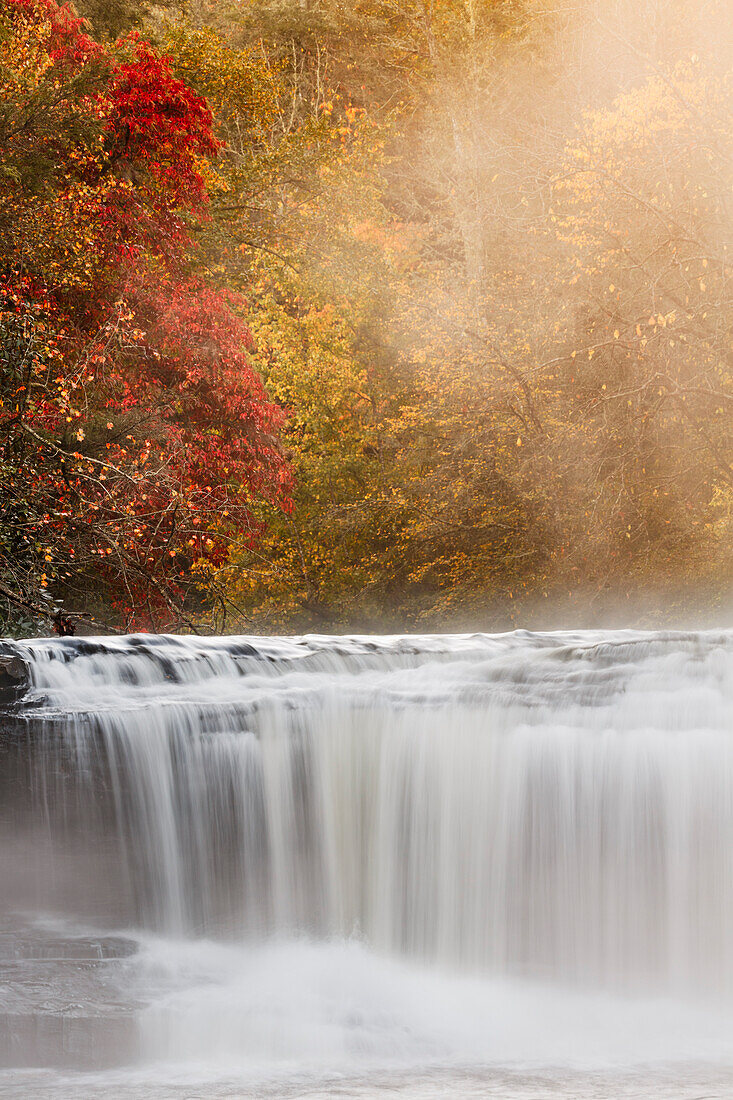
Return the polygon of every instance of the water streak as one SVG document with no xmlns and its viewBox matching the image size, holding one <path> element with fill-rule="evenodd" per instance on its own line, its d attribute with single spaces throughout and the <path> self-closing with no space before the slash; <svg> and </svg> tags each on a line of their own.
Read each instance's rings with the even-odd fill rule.
<svg viewBox="0 0 733 1100">
<path fill-rule="evenodd" d="M 32 686 L 6 723 L 4 780 L 5 878 L 12 903 L 184 937 L 199 936 L 248 943 L 295 934 L 324 938 L 358 935 L 375 950 L 472 972 L 657 992 L 733 991 L 733 637 L 729 634 L 517 634 L 499 636 L 379 638 L 225 639 L 157 638 L 33 641 L 12 646 L 28 665 Z"/>
</svg>

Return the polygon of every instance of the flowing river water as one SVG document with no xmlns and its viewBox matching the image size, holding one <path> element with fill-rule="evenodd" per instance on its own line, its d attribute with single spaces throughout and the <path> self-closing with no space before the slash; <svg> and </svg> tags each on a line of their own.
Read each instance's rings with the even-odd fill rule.
<svg viewBox="0 0 733 1100">
<path fill-rule="evenodd" d="M 3 653 L 23 669 L 22 682 L 3 687 L 0 752 L 0 1097 L 75 1098 L 396 1097 L 405 1100 L 494 1097 L 510 1100 L 733 1097 L 733 633 L 642 633 L 626 631 L 457 636 L 248 638 L 133 637 L 4 643 Z"/>
</svg>

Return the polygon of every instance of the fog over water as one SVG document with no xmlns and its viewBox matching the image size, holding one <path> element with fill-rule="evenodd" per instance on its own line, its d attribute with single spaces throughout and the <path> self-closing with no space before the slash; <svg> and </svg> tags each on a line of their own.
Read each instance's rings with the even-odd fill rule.
<svg viewBox="0 0 733 1100">
<path fill-rule="evenodd" d="M 153 636 L 7 643 L 28 668 L 29 690 L 6 694 L 2 741 L 0 989 L 0 1095 L 71 1097 L 369 1096 L 678 1097 L 733 1095 L 733 710 L 733 636 L 728 633 L 643 633 L 623 631 L 459 636 L 196 639 Z"/>
</svg>

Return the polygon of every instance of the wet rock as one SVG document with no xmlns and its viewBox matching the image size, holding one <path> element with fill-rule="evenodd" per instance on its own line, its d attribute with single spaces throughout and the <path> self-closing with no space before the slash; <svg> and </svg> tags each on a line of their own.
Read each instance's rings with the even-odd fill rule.
<svg viewBox="0 0 733 1100">
<path fill-rule="evenodd" d="M 30 676 L 27 664 L 19 655 L 11 653 L 0 653 L 0 706 L 13 704 L 19 700 L 28 688 L 30 684 Z"/>
</svg>

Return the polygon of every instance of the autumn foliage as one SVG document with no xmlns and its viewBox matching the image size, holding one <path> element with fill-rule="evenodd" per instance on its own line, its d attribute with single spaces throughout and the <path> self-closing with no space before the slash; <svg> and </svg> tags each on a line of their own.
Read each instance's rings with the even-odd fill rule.
<svg viewBox="0 0 733 1100">
<path fill-rule="evenodd" d="M 105 47 L 91 39 L 75 12 L 50 0 L 5 0 L 0 6 L 0 225 L 2 229 L 0 474 L 2 487 L 0 560 L 2 595 L 31 618 L 47 613 L 60 630 L 73 629 L 75 609 L 109 607 L 120 626 L 177 627 L 211 595 L 210 576 L 226 557 L 232 534 L 255 541 L 261 529 L 250 503 L 261 498 L 287 508 L 288 471 L 276 438 L 283 417 L 268 399 L 246 355 L 252 338 L 241 318 L 243 301 L 203 281 L 195 262 L 194 232 L 209 218 L 204 166 L 219 153 L 208 104 L 173 74 L 171 63 L 135 34 Z"/>
<path fill-rule="evenodd" d="M 268 387 L 292 411 L 285 434 L 297 477 L 293 516 L 274 517 L 256 557 L 243 550 L 231 572 L 238 599 L 265 623 L 300 629 L 476 629 L 565 622 L 682 622 L 726 601 L 733 573 L 733 382 L 731 342 L 731 56 L 720 30 L 730 19 L 726 4 L 596 2 L 544 5 L 527 0 L 382 3 L 362 0 L 345 11 L 332 0 L 317 0 L 299 21 L 295 3 L 247 5 L 245 28 L 263 20 L 301 118 L 320 111 L 342 140 L 340 158 L 323 165 L 306 199 L 293 193 L 289 207 L 299 212 L 297 271 L 269 256 L 257 263 L 251 322 Z"/>
<path fill-rule="evenodd" d="M 732 59 L 718 28 L 729 17 L 725 1 L 618 0 L 546 5 L 534 0 L 257 0 L 176 4 L 143 0 L 0 0 L 0 594 L 12 629 L 72 629 L 84 612 L 113 627 L 286 630 L 465 629 L 602 621 L 609 607 L 623 621 L 675 621 L 724 601 L 733 575 L 733 386 L 730 174 Z"/>
</svg>

